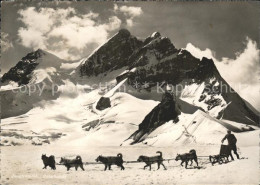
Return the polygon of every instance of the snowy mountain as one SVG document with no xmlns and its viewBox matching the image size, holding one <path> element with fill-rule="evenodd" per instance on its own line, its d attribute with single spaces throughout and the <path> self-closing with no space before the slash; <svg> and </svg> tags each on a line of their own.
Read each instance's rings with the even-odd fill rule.
<svg viewBox="0 0 260 185">
<path fill-rule="evenodd" d="M 28 54 L 19 61 L 16 66 L 12 68 L 6 73 L 2 76 L 1 81 L 3 83 L 7 82 L 8 81 L 13 81 L 18 83 L 19 85 L 28 84 L 30 80 L 31 74 L 36 67 L 38 64 L 39 66 L 39 62 L 37 62 L 37 59 L 41 58 L 43 54 L 44 53 L 40 51 L 42 50 L 36 50 L 38 51 L 34 52 Z"/>
<path fill-rule="evenodd" d="M 2 86 L 4 86 L 10 82 L 15 82 L 19 85 L 17 86 L 40 83 L 45 80 L 49 80 L 51 82 L 60 83 L 63 78 L 62 77 L 61 78 L 59 73 L 64 73 L 64 70 L 62 70 L 62 64 L 66 63 L 67 62 L 63 60 L 50 53 L 47 52 L 40 49 L 37 50 L 32 52 L 28 54 L 24 57 L 13 67 L 6 73 L 1 77 Z"/>
<path fill-rule="evenodd" d="M 170 145 L 176 142 L 200 142 L 211 134 L 219 138 L 224 134 L 226 129 L 230 129 L 235 132 L 240 132 L 258 129 L 259 115 L 249 103 L 244 101 L 229 85 L 221 76 L 216 67 L 213 60 L 205 58 L 197 59 L 184 49 L 177 49 L 168 38 L 157 32 L 143 40 L 138 39 L 127 30 L 123 29 L 94 51 L 89 57 L 76 61 L 65 61 L 43 50 L 38 50 L 28 54 L 22 59 L 2 77 L 1 97 L 2 107 L 3 126 L 6 130 L 5 139 L 8 146 L 11 142 L 20 143 L 29 140 L 27 136 L 34 133 L 40 144 L 51 142 L 71 143 L 78 144 L 83 142 L 87 145 L 113 146 L 134 144 L 163 145 Z M 176 99 L 171 99 L 164 93 L 166 86 L 171 87 L 171 93 L 175 94 Z M 14 130 L 19 130 L 19 139 L 14 141 L 8 136 L 13 135 Z M 26 86 L 25 91 L 19 91 Z M 32 87 L 36 87 L 32 94 Z M 70 90 L 76 88 L 76 92 Z M 96 85 L 101 83 L 105 86 Z"/>
<path fill-rule="evenodd" d="M 59 95 L 59 92 L 56 91 L 57 87 L 63 84 L 65 79 L 69 78 L 69 71 L 61 67 L 67 62 L 43 50 L 39 49 L 35 51 L 28 54 L 24 57 L 13 67 L 6 73 L 2 76 L 1 81 L 1 96 L 3 109 L 2 110 L 2 118 L 20 115 L 26 113 L 34 107 L 39 106 L 39 102 L 43 101 L 56 99 Z M 55 93 L 51 92 L 55 88 Z"/>
<path fill-rule="evenodd" d="M 129 70 L 130 71 L 119 75 L 116 78 L 118 83 L 127 77 L 129 88 L 133 95 L 144 98 L 151 97 L 156 100 L 163 95 L 152 91 L 156 89 L 156 85 L 164 83 L 163 88 L 167 84 L 172 85 L 174 90 L 179 98 L 193 105 L 201 108 L 212 116 L 218 119 L 225 119 L 251 125 L 258 125 L 259 117 L 229 85 L 221 76 L 216 67 L 212 59 L 202 58 L 202 60 L 197 59 L 184 49 L 176 49 L 168 37 L 163 37 L 157 31 L 143 41 L 139 41 L 126 30 L 121 30 L 105 44 L 99 48 L 99 49 L 78 67 L 79 74 L 82 78 L 93 75 L 105 76 L 110 72 L 122 68 Z M 134 72 L 129 72 L 134 68 Z"/>
</svg>

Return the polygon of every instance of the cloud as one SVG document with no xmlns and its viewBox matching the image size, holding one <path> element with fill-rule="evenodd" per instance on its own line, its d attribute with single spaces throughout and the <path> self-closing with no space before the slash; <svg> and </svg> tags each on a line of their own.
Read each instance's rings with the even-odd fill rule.
<svg viewBox="0 0 260 185">
<path fill-rule="evenodd" d="M 134 23 L 133 24 L 133 19 L 129 18 L 131 19 L 128 19 L 126 20 L 127 26 L 132 27 Z"/>
<path fill-rule="evenodd" d="M 20 16 L 19 20 L 24 23 L 24 27 L 20 27 L 18 31 L 18 35 L 20 39 L 21 44 L 26 47 L 35 49 L 40 48 L 48 51 L 64 59 L 77 59 L 82 56 L 84 49 L 95 46 L 99 45 L 105 42 L 108 37 L 110 32 L 119 29 L 121 21 L 118 17 L 114 16 L 108 17 L 107 22 L 102 22 L 98 21 L 99 14 L 91 12 L 83 15 L 78 15 L 74 8 L 59 9 L 47 8 L 43 8 L 37 9 L 33 7 L 29 7 L 25 9 L 18 11 Z"/>
<path fill-rule="evenodd" d="M 142 14 L 142 10 L 141 7 L 126 6 L 122 6 L 118 9 L 125 14 L 126 15 L 127 15 L 131 17 L 136 17 L 141 15 Z"/>
<path fill-rule="evenodd" d="M 143 12 L 141 8 L 142 7 L 127 6 L 123 5 L 125 6 L 120 6 L 120 7 L 116 4 L 114 4 L 114 11 L 116 12 L 120 12 L 122 13 L 127 17 L 126 22 L 126 23 L 128 27 L 132 27 L 134 24 L 134 18 L 141 16 Z"/>
<path fill-rule="evenodd" d="M 260 90 L 259 78 L 260 70 L 260 51 L 257 46 L 257 43 L 249 38 L 246 38 L 246 45 L 245 49 L 241 52 L 236 53 L 235 59 L 225 58 L 220 59 L 222 60 L 216 60 L 214 52 L 209 49 L 201 50 L 193 45 L 191 43 L 187 44 L 186 48 L 191 54 L 200 59 L 204 56 L 208 58 L 212 58 L 214 60 L 215 64 L 223 78 L 245 99 L 248 101 L 259 110 L 260 110 L 259 92 Z"/>
<path fill-rule="evenodd" d="M 189 51 L 191 54 L 197 58 L 202 59 L 204 57 L 210 58 L 214 58 L 215 54 L 214 52 L 207 48 L 205 50 L 201 50 L 190 43 L 187 44 L 185 49 Z"/>
<path fill-rule="evenodd" d="M 30 29 L 20 28 L 18 32 L 18 34 L 21 40 L 22 44 L 26 47 L 30 47 L 35 49 L 40 48 L 44 49 L 48 48 L 46 46 L 47 39 L 43 34 L 43 33 L 33 28 Z"/>
<path fill-rule="evenodd" d="M 119 8 L 117 4 L 114 4 L 114 11 L 118 11 Z"/>
<path fill-rule="evenodd" d="M 1 52 L 4 52 L 11 48 L 13 48 L 13 44 L 11 40 L 10 42 L 9 36 L 10 35 L 4 32 L 2 32 L 1 35 Z"/>
</svg>

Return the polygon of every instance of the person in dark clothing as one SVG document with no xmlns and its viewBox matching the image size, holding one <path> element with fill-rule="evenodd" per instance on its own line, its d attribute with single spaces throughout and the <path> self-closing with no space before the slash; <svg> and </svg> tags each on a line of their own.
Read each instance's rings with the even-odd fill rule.
<svg viewBox="0 0 260 185">
<path fill-rule="evenodd" d="M 228 130 L 227 133 L 227 135 L 223 138 L 221 142 L 223 143 L 227 138 L 228 143 L 228 147 L 229 145 L 231 152 L 233 149 L 234 154 L 238 157 L 236 158 L 239 159 L 239 156 L 237 152 L 237 148 L 236 144 L 237 140 L 235 136 L 234 135 L 233 133 L 232 135 L 230 130 Z M 232 159 L 233 161 L 234 159 L 232 155 L 233 154 L 230 154 Z"/>
</svg>

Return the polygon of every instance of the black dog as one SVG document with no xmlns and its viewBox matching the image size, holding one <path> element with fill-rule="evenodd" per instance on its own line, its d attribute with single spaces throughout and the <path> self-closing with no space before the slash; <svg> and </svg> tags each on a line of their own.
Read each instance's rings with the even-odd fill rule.
<svg viewBox="0 0 260 185">
<path fill-rule="evenodd" d="M 188 162 L 191 161 L 191 166 L 193 162 L 193 159 L 196 163 L 198 167 L 198 164 L 196 152 L 193 148 L 192 150 L 189 151 L 189 153 L 181 154 L 177 154 L 177 156 L 175 160 L 177 161 L 180 160 L 182 161 L 181 164 L 182 167 L 184 162 L 185 162 L 185 168 L 187 168 Z"/>
<path fill-rule="evenodd" d="M 74 159 L 67 159 L 62 157 L 60 161 L 60 164 L 66 165 L 64 166 L 67 167 L 67 171 L 69 171 L 71 167 L 75 167 L 76 170 L 76 172 L 79 166 L 84 172 L 86 170 L 84 169 L 82 160 L 81 156 L 76 156 L 76 158 Z"/>
<path fill-rule="evenodd" d="M 52 170 L 56 170 L 55 161 L 55 157 L 52 155 L 49 157 L 46 156 L 46 154 L 42 154 L 41 160 L 42 159 L 44 165 L 43 169 L 46 169 L 48 165 L 50 167 L 51 167 Z"/>
<path fill-rule="evenodd" d="M 151 166 L 153 163 L 157 163 L 158 164 L 158 168 L 157 171 L 160 167 L 161 164 L 164 168 L 166 171 L 166 168 L 163 163 L 163 161 L 162 152 L 159 151 L 155 152 L 160 154 L 158 156 L 154 156 L 150 157 L 141 155 L 141 157 L 140 155 L 137 161 L 139 162 L 143 162 L 147 164 L 144 167 L 144 169 L 149 166 L 149 167 L 151 171 Z"/>
<path fill-rule="evenodd" d="M 120 169 L 123 170 L 125 169 L 123 165 L 123 157 L 121 153 L 120 153 L 116 156 L 114 156 L 110 157 L 112 156 L 107 157 L 103 156 L 100 155 L 96 160 L 96 162 L 100 162 L 99 161 L 103 163 L 105 166 L 105 170 L 104 168 L 105 172 L 108 166 L 109 170 L 111 170 L 111 165 L 116 165 L 122 168 Z"/>
</svg>

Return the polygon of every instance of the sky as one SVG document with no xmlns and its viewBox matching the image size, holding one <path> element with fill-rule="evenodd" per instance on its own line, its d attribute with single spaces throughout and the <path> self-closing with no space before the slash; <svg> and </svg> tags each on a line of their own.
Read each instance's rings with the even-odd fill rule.
<svg viewBox="0 0 260 185">
<path fill-rule="evenodd" d="M 86 57 L 97 47 L 103 43 L 120 29 L 125 28 L 129 30 L 131 34 L 143 40 L 157 30 L 162 34 L 160 35 L 169 37 L 176 48 L 185 48 L 198 58 L 205 56 L 214 60 L 221 74 L 241 96 L 247 100 L 260 110 L 260 104 L 258 99 L 259 89 L 259 14 L 260 3 L 256 2 L 122 2 L 120 3 L 110 2 L 35 2 L 2 2 L 1 27 L 2 45 L 1 71 L 5 72 L 13 66 L 24 56 L 28 53 L 39 48 L 50 52 L 66 60 L 77 60 L 81 58 Z M 242 87 L 237 88 L 239 83 Z"/>
</svg>

